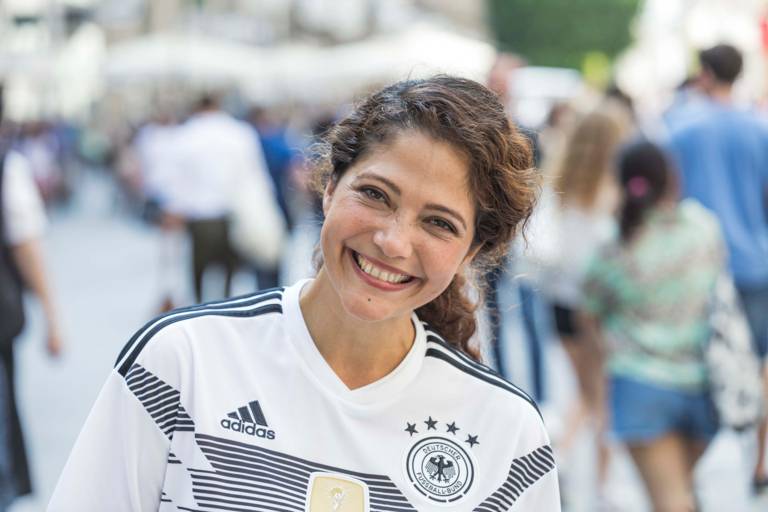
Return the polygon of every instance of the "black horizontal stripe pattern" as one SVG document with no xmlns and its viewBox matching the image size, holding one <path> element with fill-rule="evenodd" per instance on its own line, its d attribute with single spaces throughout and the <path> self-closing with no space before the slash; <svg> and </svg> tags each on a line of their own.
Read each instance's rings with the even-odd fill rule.
<svg viewBox="0 0 768 512">
<path fill-rule="evenodd" d="M 163 433 L 171 440 L 175 431 L 194 431 L 194 422 L 181 405 L 179 392 L 147 370 L 140 365 L 136 364 L 131 368 L 126 377 L 126 382 L 128 387 L 141 403 Z"/>
<path fill-rule="evenodd" d="M 194 423 L 189 414 L 185 411 L 184 407 L 180 405 L 176 421 L 175 431 L 186 431 L 190 432 L 194 431 Z"/>
<path fill-rule="evenodd" d="M 257 511 L 266 510 L 280 512 L 303 512 L 311 473 L 326 472 L 349 476 L 364 482 L 369 489 L 370 511 L 375 512 L 416 512 L 414 508 L 389 477 L 347 470 L 310 461 L 261 447 L 218 437 L 197 433 L 195 437 L 197 444 L 206 457 L 214 471 L 189 469 L 193 484 L 193 495 L 202 511 L 223 510 Z"/>
<path fill-rule="evenodd" d="M 169 452 L 167 462 L 169 464 L 181 464 L 181 460 L 172 452 Z"/>
<path fill-rule="evenodd" d="M 163 328 L 176 322 L 202 316 L 209 316 L 250 317 L 268 313 L 282 313 L 282 307 L 280 303 L 275 303 L 259 305 L 273 300 L 282 300 L 282 288 L 265 291 L 232 299 L 198 305 L 172 311 L 150 321 L 132 337 L 120 352 L 115 365 L 121 375 L 125 376 L 143 349 L 152 337 Z"/>
<path fill-rule="evenodd" d="M 555 464 L 552 450 L 549 445 L 545 445 L 524 456 L 515 459 L 511 464 L 507 479 L 498 489 L 479 505 L 475 508 L 475 512 L 506 512 L 526 490 L 554 468 Z"/>
<path fill-rule="evenodd" d="M 426 357 L 434 357 L 442 360 L 450 364 L 460 370 L 480 380 L 510 392 L 526 401 L 536 410 L 541 418 L 541 414 L 535 401 L 526 393 L 518 387 L 505 379 L 492 369 L 473 360 L 450 345 L 437 335 L 431 331 L 427 331 L 427 336 L 428 348 L 426 352 Z"/>
</svg>

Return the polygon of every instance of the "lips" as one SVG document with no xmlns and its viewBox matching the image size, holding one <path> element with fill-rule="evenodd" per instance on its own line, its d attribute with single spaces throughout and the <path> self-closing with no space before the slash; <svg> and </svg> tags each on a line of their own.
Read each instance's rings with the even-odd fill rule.
<svg viewBox="0 0 768 512">
<path fill-rule="evenodd" d="M 351 251 L 352 259 L 359 272 L 367 282 L 377 287 L 389 290 L 400 289 L 407 285 L 417 278 L 391 267 L 382 264 L 364 256 L 354 251 Z"/>
</svg>

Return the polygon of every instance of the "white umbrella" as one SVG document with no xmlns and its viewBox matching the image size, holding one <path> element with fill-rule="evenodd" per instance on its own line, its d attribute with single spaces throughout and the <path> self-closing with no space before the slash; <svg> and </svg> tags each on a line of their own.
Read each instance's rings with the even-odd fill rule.
<svg viewBox="0 0 768 512">
<path fill-rule="evenodd" d="M 398 33 L 351 44 L 327 47 L 298 43 L 269 48 L 259 48 L 197 35 L 164 34 L 140 38 L 113 46 L 108 52 L 105 71 L 109 84 L 144 83 L 169 80 L 190 80 L 201 84 L 224 85 L 239 85 L 251 100 L 266 104 L 288 100 L 312 103 L 347 101 L 362 90 L 407 77 L 417 77 L 442 72 L 483 80 L 495 57 L 495 49 L 488 43 L 429 25 L 420 24 Z"/>
<path fill-rule="evenodd" d="M 213 85 L 238 83 L 246 77 L 253 77 L 264 68 L 265 59 L 263 51 L 253 46 L 197 35 L 169 34 L 160 34 L 135 39 L 115 45 L 108 51 L 105 69 L 106 78 L 111 83 L 143 83 L 148 81 L 168 79 L 186 79 Z"/>
<path fill-rule="evenodd" d="M 488 43 L 427 25 L 419 25 L 393 35 L 378 37 L 362 42 L 331 47 L 320 47 L 303 44 L 286 45 L 271 50 L 269 76 L 249 79 L 246 88 L 246 94 L 255 99 L 286 97 L 308 102 L 330 102 L 347 100 L 355 94 L 367 88 L 409 77 L 425 76 L 437 73 L 450 73 L 483 81 L 495 57 L 495 49 Z"/>
</svg>

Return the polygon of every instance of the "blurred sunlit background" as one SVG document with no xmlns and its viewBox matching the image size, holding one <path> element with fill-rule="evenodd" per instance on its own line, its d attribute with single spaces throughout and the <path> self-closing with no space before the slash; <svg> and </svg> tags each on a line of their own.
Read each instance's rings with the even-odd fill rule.
<svg viewBox="0 0 768 512">
<path fill-rule="evenodd" d="M 745 72 L 736 87 L 737 102 L 761 110 L 767 106 L 768 0 L 30 0 L 0 0 L 0 80 L 4 85 L 4 132 L 27 157 L 49 217 L 44 246 L 47 273 L 64 344 L 61 358 L 51 359 L 42 350 L 46 327 L 39 304 L 30 298 L 28 327 L 17 343 L 19 407 L 30 455 L 34 494 L 16 501 L 10 511 L 43 511 L 76 435 L 119 349 L 134 330 L 167 305 L 182 306 L 194 301 L 186 254 L 189 249 L 184 233 L 159 228 L 147 200 L 147 154 L 140 135 L 147 126 L 184 121 L 202 95 L 216 95 L 225 110 L 283 151 L 278 171 L 271 169 L 288 229 L 277 276 L 256 272 L 258 283 L 288 283 L 311 272 L 310 259 L 316 235 L 316 219 L 304 174 L 303 152 L 318 134 L 366 93 L 395 80 L 446 72 L 501 85 L 512 118 L 529 129 L 545 133 L 555 126 L 552 107 L 561 103 L 583 112 L 598 102 L 606 89 L 619 90 L 632 101 L 638 130 L 652 136 L 659 131 L 659 119 L 674 100 L 676 88 L 697 70 L 697 50 L 722 42 L 733 44 L 745 54 Z M 595 472 L 588 435 L 561 465 L 566 511 L 649 511 L 647 499 L 627 456 L 617 455 L 609 479 L 609 499 L 596 497 Z M 712 447 L 696 472 L 705 511 L 768 511 L 750 495 L 748 446 L 743 438 L 726 432 Z M 561 413 L 573 396 L 574 378 L 556 341 L 545 344 L 547 393 L 541 396 L 554 437 L 568 428 Z M 533 386 L 525 345 L 510 337 L 505 372 L 522 387 Z M 233 293 L 248 292 L 257 283 L 247 267 L 236 275 Z M 516 308 L 508 318 L 510 332 L 521 332 Z M 279 149 L 264 148 L 268 160 Z"/>
</svg>

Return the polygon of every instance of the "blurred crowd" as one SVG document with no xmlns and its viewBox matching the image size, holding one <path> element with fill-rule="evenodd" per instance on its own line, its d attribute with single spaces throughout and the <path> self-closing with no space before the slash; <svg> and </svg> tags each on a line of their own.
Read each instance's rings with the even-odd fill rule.
<svg viewBox="0 0 768 512">
<path fill-rule="evenodd" d="M 742 57 L 733 46 L 719 45 L 699 53 L 699 72 L 680 86 L 675 99 L 660 119 L 640 121 L 629 98 L 613 85 L 588 108 L 571 103 L 555 105 L 538 138 L 544 185 L 538 208 L 505 277 L 491 279 L 497 294 L 506 286 L 505 279 L 520 279 L 517 285 L 530 346 L 547 337 L 535 315 L 546 316 L 545 327 L 559 339 L 575 370 L 580 393 L 556 438 L 562 466 L 567 468 L 569 451 L 582 426 L 594 433 L 597 452 L 597 508 L 617 509 L 602 489 L 610 471 L 613 445 L 620 445 L 631 455 L 655 511 L 698 510 L 693 482 L 694 467 L 720 428 L 745 427 L 729 420 L 726 401 L 716 390 L 724 384 L 715 380 L 717 362 L 708 357 L 717 335 L 713 321 L 721 297 L 730 297 L 731 317 L 745 329 L 730 326 L 723 337 L 748 348 L 754 361 L 740 370 L 755 373 L 750 392 L 762 403 L 766 392 L 768 337 L 768 127 L 764 113 L 733 104 L 732 87 L 742 70 Z M 768 488 L 765 464 L 766 425 L 758 402 L 750 424 L 757 427 L 752 488 L 757 495 Z M 529 350 L 533 393 L 546 402 L 545 378 L 547 363 L 536 348 Z M 497 339 L 497 361 L 504 361 L 503 347 L 512 341 Z M 738 370 L 727 377 L 725 386 L 736 385 Z M 504 309 L 499 309 L 498 321 L 504 323 Z"/>
<path fill-rule="evenodd" d="M 595 510 L 618 510 L 602 492 L 617 445 L 629 451 L 656 511 L 696 511 L 693 469 L 720 427 L 727 428 L 713 399 L 706 351 L 711 335 L 712 296 L 723 279 L 735 290 L 750 330 L 753 355 L 764 367 L 768 344 L 768 116 L 753 107 L 735 106 L 730 98 L 732 86 L 742 71 L 742 56 L 731 46 L 720 45 L 701 52 L 699 72 L 680 86 L 671 105 L 659 119 L 639 119 L 630 98 L 614 85 L 602 93 L 553 103 L 543 125 L 520 127 L 532 141 L 543 180 L 539 205 L 502 271 L 478 277 L 488 294 L 482 313 L 488 327 L 483 349 L 488 363 L 546 405 L 550 397 L 546 384 L 548 339 L 559 339 L 579 383 L 577 397 L 552 435 L 563 471 L 579 463 L 568 459 L 578 434 L 587 430 L 594 438 L 599 464 Z M 42 201 L 27 208 L 66 208 L 83 167 L 99 168 L 114 178 L 119 206 L 161 233 L 158 255 L 164 269 L 157 297 L 149 297 L 159 310 L 231 296 L 233 275 L 245 272 L 258 289 L 288 284 L 313 273 L 312 254 L 319 234 L 320 208 L 307 173 L 314 143 L 345 109 L 317 115 L 288 109 L 227 108 L 226 95 L 206 93 L 182 110 L 159 105 L 151 117 L 131 128 L 126 136 L 109 140 L 60 120 L 4 126 L 7 153 L 21 156 Z M 7 386 L 0 390 L 11 405 L 0 432 L 6 439 L 0 454 L 0 484 L 11 481 L 6 499 L 29 491 L 29 477 L 13 398 L 11 342 L 0 339 Z M 487 83 L 510 108 L 510 119 L 515 120 L 512 81 L 525 62 L 514 55 L 499 55 Z M 751 485 L 756 494 L 768 491 L 765 457 L 766 423 L 762 420 L 741 426 L 758 439 Z M 528 376 L 522 384 L 509 362 L 511 344 L 526 345 Z M 49 302 L 42 269 L 19 268 L 25 285 Z M 40 239 L 42 228 L 34 227 L 6 243 L 6 247 Z M 50 327 L 49 350 L 59 351 L 53 305 L 46 309 Z M 510 311 L 522 317 L 523 339 L 509 334 Z M 3 250 L 8 259 L 23 267 L 18 252 Z M 191 270 L 188 280 L 175 279 L 179 268 Z M 566 471 L 562 477 L 564 498 L 570 493 Z M 207 277 L 214 268 L 220 280 Z"/>
</svg>

